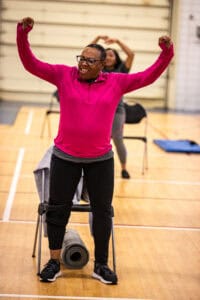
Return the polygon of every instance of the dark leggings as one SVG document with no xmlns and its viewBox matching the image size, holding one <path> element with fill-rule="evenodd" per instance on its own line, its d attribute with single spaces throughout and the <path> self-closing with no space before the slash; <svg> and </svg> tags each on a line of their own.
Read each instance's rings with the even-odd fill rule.
<svg viewBox="0 0 200 300">
<path fill-rule="evenodd" d="M 54 155 L 52 155 L 50 173 L 50 188 L 49 209 L 47 213 L 47 231 L 49 242 L 49 248 L 52 250 L 61 249 L 65 232 L 65 228 L 70 216 L 73 197 L 82 174 L 82 170 L 83 170 L 89 196 L 93 217 L 93 222 L 92 226 L 95 248 L 95 261 L 106 265 L 108 258 L 108 251 L 112 220 L 112 215 L 111 206 L 113 194 L 114 180 L 114 163 L 113 158 L 107 160 L 91 163 L 76 163 L 60 159 Z"/>
</svg>

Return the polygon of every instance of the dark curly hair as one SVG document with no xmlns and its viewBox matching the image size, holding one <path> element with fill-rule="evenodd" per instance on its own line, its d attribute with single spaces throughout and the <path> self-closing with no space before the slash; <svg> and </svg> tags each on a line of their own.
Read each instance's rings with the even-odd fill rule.
<svg viewBox="0 0 200 300">
<path fill-rule="evenodd" d="M 85 47 L 88 47 L 97 49 L 100 53 L 101 54 L 100 57 L 102 61 L 104 61 L 106 57 L 106 51 L 104 47 L 98 44 L 93 44 L 95 43 L 91 44 L 90 44 Z"/>
</svg>

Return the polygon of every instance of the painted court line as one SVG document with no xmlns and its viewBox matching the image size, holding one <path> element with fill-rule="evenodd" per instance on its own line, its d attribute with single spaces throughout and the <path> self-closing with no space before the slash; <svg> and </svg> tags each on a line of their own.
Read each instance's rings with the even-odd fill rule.
<svg viewBox="0 0 200 300">
<path fill-rule="evenodd" d="M 31 295 L 13 294 L 0 294 L 0 298 L 3 297 L 7 297 L 7 298 L 11 297 L 16 298 L 22 298 L 29 299 L 27 298 L 46 299 L 59 299 L 80 300 L 149 300 L 151 299 L 133 298 L 122 298 L 100 297 L 88 297 L 70 296 L 57 296 L 39 295 Z"/>
<path fill-rule="evenodd" d="M 25 130 L 24 134 L 25 133 L 27 136 L 30 132 L 30 129 L 32 124 L 34 112 L 33 110 L 30 110 L 28 116 L 26 125 Z"/>
<path fill-rule="evenodd" d="M 3 221 L 5 222 L 9 221 L 10 215 L 11 210 L 13 202 L 15 195 L 17 185 L 20 174 L 22 163 L 24 157 L 25 149 L 20 147 L 18 156 L 14 173 L 10 188 L 8 198 L 7 200 L 5 209 L 3 215 Z"/>
<path fill-rule="evenodd" d="M 186 181 L 180 181 L 176 180 L 178 181 L 172 180 L 158 180 L 154 179 L 156 180 L 140 179 L 129 179 L 129 181 L 132 181 L 138 183 L 151 183 L 155 184 L 154 183 L 174 185 L 187 185 L 196 186 L 200 186 L 200 182 Z M 120 181 L 122 180 L 120 179 L 119 179 Z"/>
<path fill-rule="evenodd" d="M 151 183 L 149 184 L 153 183 L 153 184 L 157 183 L 161 184 L 178 185 L 187 185 L 196 186 L 200 186 L 200 182 L 196 181 L 197 182 L 191 181 L 180 181 L 176 180 L 178 181 L 168 180 L 159 180 L 155 179 L 154 181 L 154 179 L 150 180 L 146 179 L 135 179 L 131 178 L 133 179 L 129 179 L 129 181 L 137 183 Z M 23 174 L 23 177 L 30 178 L 28 177 L 33 177 L 33 174 Z M 118 180 L 121 181 L 121 179 Z"/>
<path fill-rule="evenodd" d="M 114 224 L 114 228 L 126 228 L 133 229 L 138 228 L 136 229 L 159 230 L 184 231 L 195 231 L 200 232 L 200 227 L 187 227 L 169 226 L 162 226 L 156 225 L 158 226 L 148 225 L 139 225 L 121 224 Z M 9 223 L 18 224 L 36 224 L 36 221 L 15 220 L 9 220 Z M 74 226 L 90 226 L 88 225 L 90 224 L 86 223 L 70 222 L 67 224 Z M 0 223 L 5 221 L 1 220 L 0 219 Z"/>
<path fill-rule="evenodd" d="M 127 224 L 123 225 L 119 224 L 118 226 L 117 224 L 113 226 L 116 228 L 131 228 L 146 229 L 163 230 L 180 231 L 198 231 L 199 233 L 200 229 L 199 227 L 194 228 L 196 227 L 186 227 L 170 226 L 159 226 L 143 225 L 125 225 Z"/>
</svg>

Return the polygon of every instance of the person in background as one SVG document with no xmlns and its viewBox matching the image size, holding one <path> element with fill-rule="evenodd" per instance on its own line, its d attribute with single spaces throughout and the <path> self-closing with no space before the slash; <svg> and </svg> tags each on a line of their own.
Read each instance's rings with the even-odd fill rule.
<svg viewBox="0 0 200 300">
<path fill-rule="evenodd" d="M 118 280 L 117 274 L 108 267 L 108 253 L 112 222 L 112 203 L 114 184 L 114 164 L 111 140 L 111 131 L 115 112 L 122 95 L 151 84 L 162 74 L 169 64 L 174 54 L 172 40 L 167 36 L 160 37 L 158 42 L 162 50 L 155 62 L 143 72 L 129 74 L 119 73 L 103 73 L 106 56 L 105 49 L 99 44 L 88 44 L 77 57 L 78 66 L 69 66 L 65 64 L 52 64 L 42 61 L 35 56 L 31 50 L 27 36 L 34 26 L 34 20 L 28 16 L 17 23 L 17 44 L 19 56 L 25 69 L 32 74 L 54 85 L 58 90 L 60 102 L 60 117 L 57 136 L 55 137 L 50 169 L 50 184 L 48 209 L 46 214 L 47 230 L 50 254 L 50 258 L 39 275 L 41 281 L 48 282 L 55 281 L 57 277 L 61 275 L 60 266 L 60 257 L 64 235 L 70 216 L 72 205 L 72 200 L 83 172 L 85 178 L 93 216 L 92 227 L 94 243 L 94 266 L 92 277 L 106 284 L 117 284 Z"/>
<path fill-rule="evenodd" d="M 106 56 L 105 65 L 103 71 L 106 72 L 116 72 L 127 73 L 130 71 L 134 58 L 134 52 L 124 43 L 118 39 L 114 38 L 104 35 L 98 35 L 91 43 L 97 43 L 102 40 L 106 45 L 117 44 L 125 54 L 126 56 L 125 60 L 122 60 L 117 50 L 112 48 L 106 48 Z M 115 145 L 120 162 L 121 166 L 121 177 L 125 179 L 129 179 L 130 175 L 127 169 L 127 150 L 123 138 L 123 132 L 125 120 L 126 118 L 124 105 L 122 97 L 116 110 L 116 111 L 112 127 L 112 138 Z"/>
</svg>

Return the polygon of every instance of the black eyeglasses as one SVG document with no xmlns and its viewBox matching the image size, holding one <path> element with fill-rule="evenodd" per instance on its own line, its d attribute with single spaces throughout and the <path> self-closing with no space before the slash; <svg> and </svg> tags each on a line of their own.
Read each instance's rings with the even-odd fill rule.
<svg viewBox="0 0 200 300">
<path fill-rule="evenodd" d="M 85 58 L 84 56 L 78 55 L 76 57 L 78 63 L 83 62 L 85 62 L 89 65 L 94 65 L 96 62 L 101 61 L 103 61 L 101 59 L 89 58 Z"/>
</svg>

